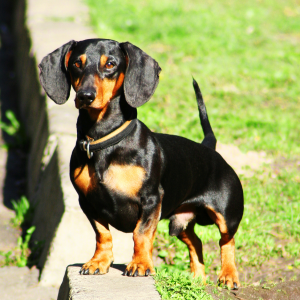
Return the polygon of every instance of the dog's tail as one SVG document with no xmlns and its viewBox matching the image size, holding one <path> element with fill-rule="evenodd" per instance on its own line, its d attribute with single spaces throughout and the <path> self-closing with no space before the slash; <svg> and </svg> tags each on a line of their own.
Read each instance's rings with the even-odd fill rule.
<svg viewBox="0 0 300 300">
<path fill-rule="evenodd" d="M 198 85 L 194 78 L 193 79 L 193 84 L 195 92 L 198 105 L 199 112 L 202 129 L 203 129 L 204 137 L 202 144 L 214 150 L 215 150 L 217 141 L 214 134 L 209 121 L 206 109 L 202 95 L 202 94 Z"/>
</svg>

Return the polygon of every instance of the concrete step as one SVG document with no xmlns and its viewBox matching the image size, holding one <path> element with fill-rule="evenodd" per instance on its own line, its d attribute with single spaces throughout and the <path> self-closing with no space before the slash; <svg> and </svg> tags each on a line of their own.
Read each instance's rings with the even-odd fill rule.
<svg viewBox="0 0 300 300">
<path fill-rule="evenodd" d="M 59 292 L 58 300 L 112 300 L 110 299 L 119 300 L 135 299 L 152 300 L 157 300 L 162 299 L 154 286 L 154 280 L 151 276 L 145 277 L 128 277 L 122 275 L 126 266 L 115 264 L 110 268 L 109 273 L 102 275 L 80 275 L 79 272 L 81 268 L 82 264 L 77 264 L 67 267 L 64 279 Z"/>
</svg>

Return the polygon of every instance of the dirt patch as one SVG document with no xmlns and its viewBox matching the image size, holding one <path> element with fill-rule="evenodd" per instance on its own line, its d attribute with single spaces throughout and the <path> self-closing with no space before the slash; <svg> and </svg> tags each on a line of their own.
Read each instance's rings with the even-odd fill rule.
<svg viewBox="0 0 300 300">
<path fill-rule="evenodd" d="M 212 295 L 213 299 L 228 299 L 251 300 L 258 300 L 262 299 L 267 300 L 293 300 L 300 299 L 300 280 L 297 279 L 292 281 L 276 284 L 267 284 L 260 286 L 253 286 L 243 287 L 236 291 L 230 291 L 219 288 L 209 287 L 207 289 Z"/>
<path fill-rule="evenodd" d="M 254 171 L 259 169 L 263 164 L 272 164 L 272 159 L 268 157 L 266 153 L 262 151 L 258 152 L 254 151 L 250 151 L 246 153 L 241 152 L 241 150 L 236 146 L 228 144 L 223 144 L 217 141 L 216 151 L 220 153 L 227 163 L 234 169 L 237 174 L 242 174 L 248 177 L 254 176 Z"/>
<path fill-rule="evenodd" d="M 242 287 L 237 291 L 229 291 L 223 288 L 208 287 L 208 291 L 210 291 L 215 299 L 239 299 L 243 300 L 262 299 L 300 299 L 300 260 L 296 261 L 299 266 L 295 267 L 295 259 L 279 258 L 271 258 L 259 267 L 243 266 L 237 265 L 239 273 L 239 277 Z M 217 255 L 217 257 L 209 268 L 210 272 L 207 274 L 212 282 L 216 283 L 218 279 L 218 273 L 220 269 L 220 259 Z M 217 243 L 212 242 L 207 245 L 204 245 L 204 251 L 217 251 L 218 247 Z"/>
</svg>

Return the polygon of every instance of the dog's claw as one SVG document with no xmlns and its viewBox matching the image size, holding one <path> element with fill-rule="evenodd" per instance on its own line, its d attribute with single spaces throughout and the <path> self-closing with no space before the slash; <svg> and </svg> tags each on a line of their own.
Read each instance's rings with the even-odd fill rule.
<svg viewBox="0 0 300 300">
<path fill-rule="evenodd" d="M 98 274 L 99 273 L 99 269 L 97 268 L 94 273 L 94 275 Z"/>
<path fill-rule="evenodd" d="M 84 270 L 83 274 L 86 275 L 90 274 L 89 273 L 89 269 L 85 269 L 87 270 Z"/>
<path fill-rule="evenodd" d="M 128 276 L 132 276 L 132 269 L 131 269 L 128 275 Z"/>
<path fill-rule="evenodd" d="M 235 281 L 233 285 L 234 285 L 234 288 L 232 289 L 237 290 L 238 288 L 237 283 Z"/>
<path fill-rule="evenodd" d="M 127 276 L 128 272 L 126 269 L 123 274 L 123 276 Z"/>
<path fill-rule="evenodd" d="M 147 269 L 145 273 L 145 276 L 148 276 L 150 273 L 150 269 Z"/>
<path fill-rule="evenodd" d="M 138 270 L 135 271 L 133 276 L 135 277 L 138 276 Z"/>
</svg>

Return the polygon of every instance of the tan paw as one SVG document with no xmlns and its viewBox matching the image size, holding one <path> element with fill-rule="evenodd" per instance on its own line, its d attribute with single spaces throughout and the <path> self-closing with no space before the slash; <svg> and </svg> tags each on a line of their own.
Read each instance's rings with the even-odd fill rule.
<svg viewBox="0 0 300 300">
<path fill-rule="evenodd" d="M 191 271 L 193 275 L 193 278 L 198 278 L 200 277 L 202 281 L 203 284 L 206 285 L 206 276 L 204 270 L 203 272 L 201 268 L 200 270 L 198 269 L 192 269 L 191 267 Z"/>
<path fill-rule="evenodd" d="M 140 259 L 136 258 L 138 259 L 134 259 L 128 264 L 124 273 L 125 276 L 135 276 L 133 277 L 140 276 L 148 276 L 149 274 L 154 275 L 155 275 L 155 271 L 153 265 L 153 263 L 151 259 Z"/>
<path fill-rule="evenodd" d="M 83 265 L 80 271 L 80 274 L 85 275 L 100 275 L 108 273 L 109 269 L 113 262 L 113 259 L 111 258 L 107 258 L 103 259 L 103 257 L 101 260 L 93 259 Z"/>
<path fill-rule="evenodd" d="M 221 270 L 218 281 L 220 284 L 224 284 L 225 285 L 231 289 L 238 289 L 239 286 L 240 288 L 240 283 L 238 278 L 238 274 L 236 268 L 234 267 L 226 267 Z"/>
</svg>

